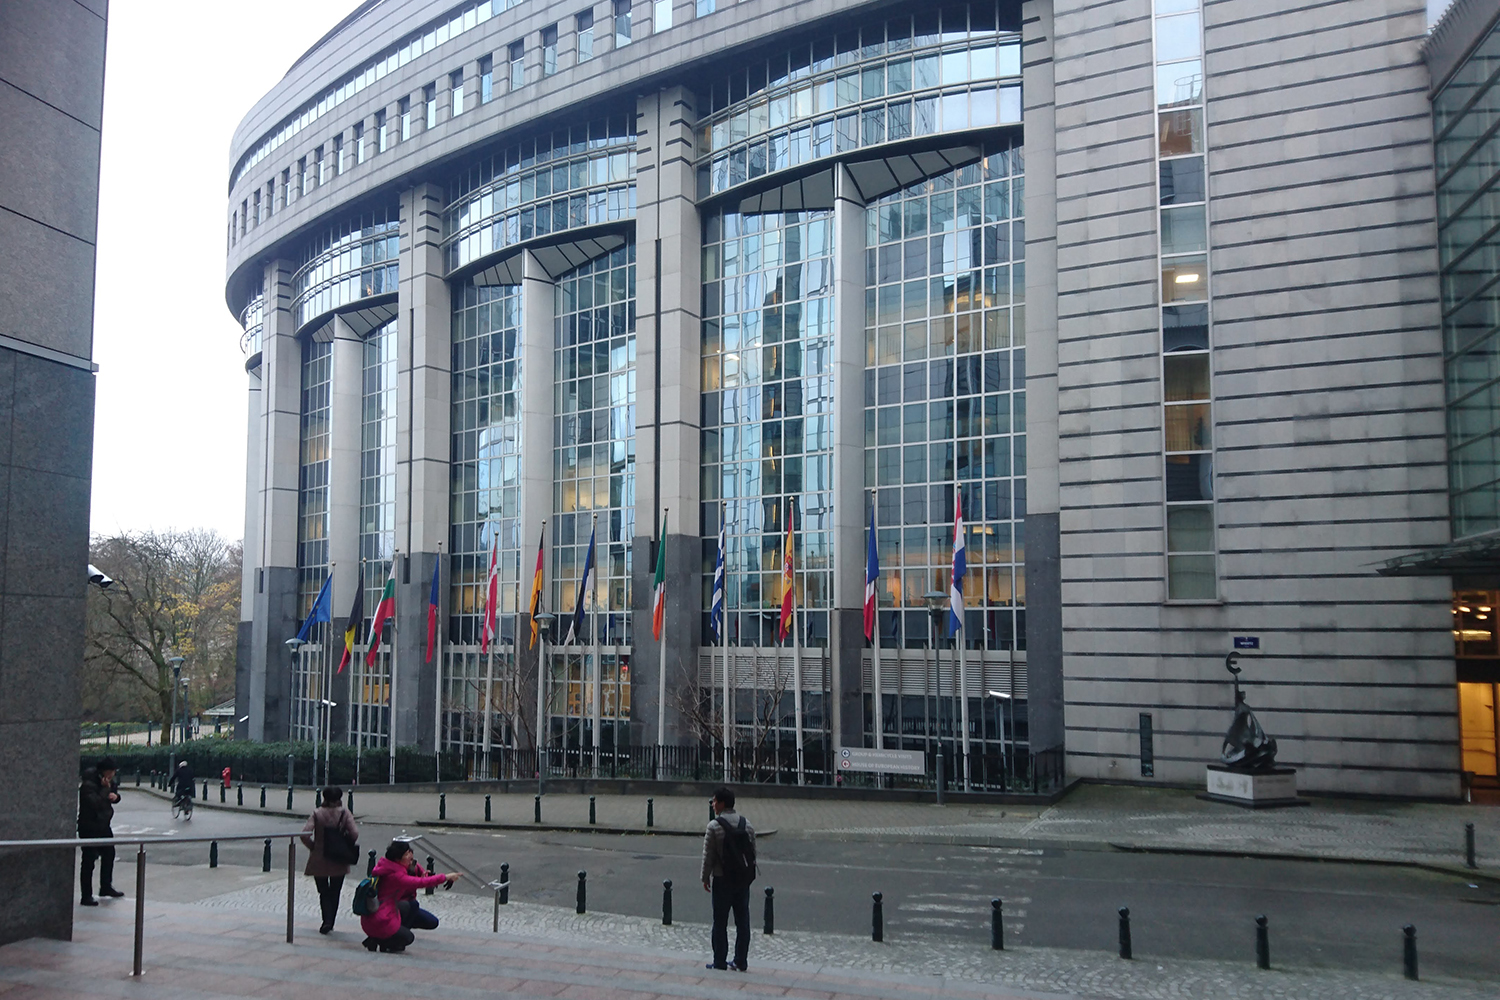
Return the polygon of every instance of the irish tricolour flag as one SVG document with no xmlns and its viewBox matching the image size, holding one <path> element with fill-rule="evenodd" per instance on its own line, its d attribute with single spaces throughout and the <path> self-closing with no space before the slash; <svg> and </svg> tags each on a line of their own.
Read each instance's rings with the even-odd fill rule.
<svg viewBox="0 0 1500 1000">
<path fill-rule="evenodd" d="M 667 515 L 664 511 L 658 545 L 658 556 L 655 570 L 652 625 L 654 639 L 660 641 L 664 626 L 666 601 L 665 586 L 665 544 Z"/>
<path fill-rule="evenodd" d="M 385 622 L 393 617 L 395 612 L 395 560 L 392 560 L 392 574 L 387 580 L 374 612 L 368 636 L 368 651 L 366 657 L 367 666 L 374 666 Z"/>
</svg>

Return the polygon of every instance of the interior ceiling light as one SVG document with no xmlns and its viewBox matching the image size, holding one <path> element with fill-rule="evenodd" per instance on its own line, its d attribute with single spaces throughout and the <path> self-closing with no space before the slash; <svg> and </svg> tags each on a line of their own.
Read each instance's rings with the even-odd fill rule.
<svg viewBox="0 0 1500 1000">
<path fill-rule="evenodd" d="M 1492 606 L 1484 606 L 1479 606 L 1479 611 L 1484 612 L 1488 612 L 1492 611 Z"/>
<path fill-rule="evenodd" d="M 1489 616 L 1484 614 L 1480 614 L 1475 617 L 1480 620 L 1486 620 Z"/>
<path fill-rule="evenodd" d="M 1178 284 L 1188 284 L 1195 283 L 1200 279 L 1200 274 L 1189 272 L 1187 273 L 1181 273 L 1175 276 L 1174 281 Z"/>
<path fill-rule="evenodd" d="M 1460 606 L 1459 610 L 1465 613 L 1469 613 L 1472 609 L 1467 606 Z"/>
</svg>

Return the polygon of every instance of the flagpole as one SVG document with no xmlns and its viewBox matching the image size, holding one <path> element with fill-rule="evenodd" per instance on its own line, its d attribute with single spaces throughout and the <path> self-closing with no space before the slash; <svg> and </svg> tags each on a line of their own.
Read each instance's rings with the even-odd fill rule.
<svg viewBox="0 0 1500 1000">
<path fill-rule="evenodd" d="M 439 613 L 438 628 L 434 634 L 433 651 L 435 662 L 434 746 L 435 768 L 435 782 L 441 782 L 442 713 L 443 677 L 442 633 L 444 624 Z M 442 542 L 437 545 L 437 567 L 434 572 L 440 577 L 441 573 Z"/>
<path fill-rule="evenodd" d="M 796 564 L 794 552 L 794 524 L 795 520 L 794 499 L 788 498 L 788 558 L 791 562 L 792 572 L 788 585 L 792 587 L 791 622 L 793 637 L 793 674 L 797 778 L 799 786 L 805 784 L 805 775 L 803 753 L 804 727 L 802 681 L 801 645 L 797 611 L 798 605 L 795 594 Z"/>
<path fill-rule="evenodd" d="M 492 737 L 491 733 L 494 671 L 494 656 L 495 636 L 489 634 L 486 641 L 487 651 L 487 660 L 483 724 L 482 756 L 484 779 L 492 779 L 491 764 Z M 486 605 L 481 625 L 482 637 L 487 634 L 486 630 L 493 609 L 488 606 L 492 603 L 490 595 L 490 575 L 496 570 L 493 565 L 495 540 L 492 535 L 491 565 L 487 569 L 485 588 L 485 599 Z M 491 531 L 499 530 L 492 523 Z"/>
<path fill-rule="evenodd" d="M 883 582 L 878 575 L 875 581 L 874 601 L 872 662 L 874 737 L 875 749 L 884 749 L 883 712 L 883 700 L 881 683 L 881 657 L 882 635 L 879 618 L 880 608 L 879 594 Z M 876 536 L 876 490 L 870 489 L 871 515 L 871 547 L 877 554 L 876 562 L 878 563 L 878 542 Z"/>
<path fill-rule="evenodd" d="M 390 676 L 388 690 L 388 784 L 395 785 L 395 762 L 397 717 L 397 681 L 399 637 L 397 636 L 399 612 L 392 614 L 391 619 L 393 634 L 389 649 Z M 390 578 L 393 584 L 400 554 L 398 550 L 393 550 Z"/>
<path fill-rule="evenodd" d="M 594 578 L 591 582 L 590 593 L 593 607 L 592 628 L 594 667 L 594 693 L 592 719 L 593 727 L 593 775 L 596 779 L 599 775 L 601 751 L 602 697 L 603 693 L 601 647 L 598 626 L 598 601 L 597 597 L 598 561 L 596 541 L 595 548 L 595 557 Z M 593 516 L 593 529 L 595 533 L 590 536 L 596 540 L 597 521 L 598 517 L 596 512 Z"/>
<path fill-rule="evenodd" d="M 722 682 L 724 763 L 723 771 L 725 784 L 729 783 L 731 776 L 730 754 L 732 742 L 731 735 L 732 717 L 730 699 L 730 667 L 728 643 L 728 616 L 727 551 L 719 553 L 724 561 L 720 616 L 720 643 L 722 647 L 724 666 L 724 672 Z M 721 536 L 725 543 L 724 548 L 727 550 L 727 502 L 721 499 Z"/>
<path fill-rule="evenodd" d="M 657 744 L 659 748 L 665 745 L 666 674 L 667 656 L 666 658 L 667 613 L 665 599 L 663 605 L 663 613 L 662 636 L 658 643 L 659 649 L 658 692 L 658 707 Z M 665 562 L 664 549 L 667 535 L 663 529 L 658 542 L 663 549 L 658 558 Z M 665 527 L 668 509 L 664 507 L 661 524 Z"/>
<path fill-rule="evenodd" d="M 350 642 L 351 658 L 351 714 L 358 707 L 359 711 L 351 730 L 356 742 L 356 767 L 353 785 L 359 785 L 365 722 L 363 710 L 363 689 L 359 684 L 358 674 L 363 656 L 352 653 L 357 644 L 352 638 Z M 363 588 L 363 568 L 365 560 L 362 556 L 356 586 Z M 352 622 L 355 640 L 362 629 L 363 621 Z"/>
<path fill-rule="evenodd" d="M 307 686 L 309 699 L 318 710 L 318 714 L 310 716 L 307 721 L 312 732 L 312 746 L 311 777 L 313 785 L 317 786 L 317 770 L 319 743 L 322 726 L 322 677 L 320 668 L 316 683 L 312 677 L 312 662 L 304 661 L 302 665 L 304 669 L 299 672 Z M 300 647 L 296 654 L 300 660 L 301 654 Z"/>
<path fill-rule="evenodd" d="M 546 741 L 544 725 L 547 721 L 545 717 L 546 648 L 544 631 L 538 628 L 537 691 L 536 731 L 534 742 L 537 752 L 537 770 L 539 780 L 543 769 L 543 753 Z M 541 522 L 542 536 L 539 548 L 544 548 L 546 519 Z M 537 600 L 538 606 L 537 611 L 541 611 L 539 594 Z M 535 619 L 532 623 L 535 628 Z"/>
<path fill-rule="evenodd" d="M 332 679 L 331 638 L 331 592 L 330 594 L 330 620 L 323 622 L 323 652 L 322 675 L 325 679 L 325 697 L 328 702 L 325 706 L 326 712 L 324 747 L 324 785 L 332 784 L 331 773 L 332 710 L 334 706 L 331 699 Z"/>
<path fill-rule="evenodd" d="M 965 660 L 966 632 L 966 609 L 959 620 L 958 628 L 955 632 L 956 660 L 958 671 L 958 683 L 960 703 L 960 721 L 962 736 L 961 746 L 962 750 L 963 786 L 966 792 L 970 791 L 970 760 L 969 708 L 967 697 L 966 668 Z M 955 491 L 957 497 L 959 486 L 955 482 Z M 954 581 L 953 586 L 960 587 L 959 581 Z M 959 511 L 963 508 L 959 499 Z"/>
</svg>

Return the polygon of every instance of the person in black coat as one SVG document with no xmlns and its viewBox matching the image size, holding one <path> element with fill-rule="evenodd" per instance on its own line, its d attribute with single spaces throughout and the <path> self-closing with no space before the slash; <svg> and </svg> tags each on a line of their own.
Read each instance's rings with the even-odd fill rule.
<svg viewBox="0 0 1500 1000">
<path fill-rule="evenodd" d="M 115 786 L 116 765 L 111 758 L 105 757 L 97 765 L 84 770 L 79 788 L 78 834 L 80 838 L 109 838 L 113 836 L 111 825 L 114 803 L 121 801 Z M 81 848 L 81 904 L 87 906 L 98 905 L 93 893 L 93 872 L 96 860 L 100 866 L 100 895 L 107 897 L 123 897 L 124 893 L 113 887 L 112 880 L 115 852 L 113 845 L 105 845 L 96 848 L 88 847 Z"/>
</svg>

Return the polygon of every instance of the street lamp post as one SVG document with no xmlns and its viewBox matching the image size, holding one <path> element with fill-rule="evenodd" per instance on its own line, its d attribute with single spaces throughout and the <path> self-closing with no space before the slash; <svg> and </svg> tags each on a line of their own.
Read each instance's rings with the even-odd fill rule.
<svg viewBox="0 0 1500 1000">
<path fill-rule="evenodd" d="M 545 754 L 549 724 L 546 711 L 547 643 L 551 628 L 556 619 L 555 614 L 543 612 L 535 616 L 534 621 L 538 628 L 539 639 L 538 656 L 536 727 L 535 741 L 537 754 L 538 795 L 544 793 Z"/>
<path fill-rule="evenodd" d="M 289 716 L 288 741 L 293 738 L 293 722 L 295 717 L 296 679 L 298 660 L 301 647 L 306 644 L 305 640 L 295 636 L 285 641 L 291 652 L 290 667 L 291 672 L 288 693 Z M 317 735 L 319 726 L 314 726 L 314 733 L 312 763 L 312 781 L 315 788 L 317 785 L 318 750 Z"/>
<path fill-rule="evenodd" d="M 177 690 L 181 680 L 181 671 L 184 658 L 180 656 L 174 656 L 167 659 L 173 673 L 172 696 L 172 713 L 166 728 L 168 744 L 172 743 L 172 728 L 177 725 Z"/>
<path fill-rule="evenodd" d="M 1004 714 L 1003 710 L 1006 703 L 1013 701 L 1012 694 L 991 689 L 987 694 L 996 699 L 996 713 L 1001 757 L 1002 791 L 1006 791 L 1007 779 L 1007 772 L 1005 746 L 1005 738 L 1006 734 Z"/>
<path fill-rule="evenodd" d="M 943 695 L 941 683 L 941 662 L 939 640 L 943 612 L 947 608 L 950 598 L 948 594 L 933 590 L 924 595 L 932 615 L 932 629 L 930 642 L 934 657 L 934 672 L 937 689 L 937 711 L 938 733 L 937 737 L 938 765 L 938 786 L 937 793 L 940 801 L 944 790 L 946 758 L 942 740 L 943 708 Z"/>
</svg>

